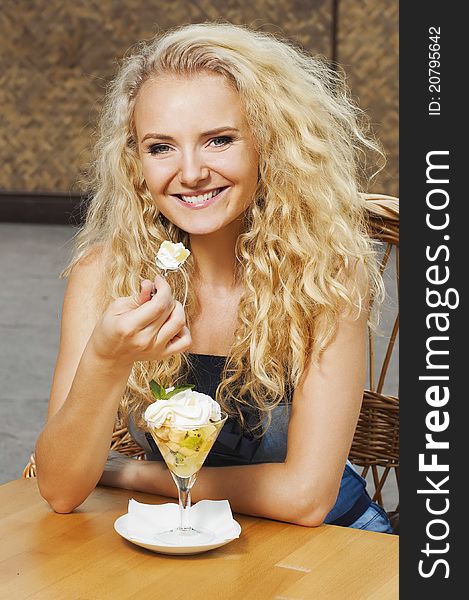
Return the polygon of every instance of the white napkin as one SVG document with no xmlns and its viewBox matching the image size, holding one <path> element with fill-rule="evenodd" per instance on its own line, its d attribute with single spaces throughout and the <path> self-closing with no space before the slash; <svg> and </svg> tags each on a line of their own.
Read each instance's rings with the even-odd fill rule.
<svg viewBox="0 0 469 600">
<path fill-rule="evenodd" d="M 179 506 L 174 503 L 155 505 L 141 503 L 130 498 L 128 506 L 127 528 L 130 538 L 147 538 L 154 533 L 171 529 L 179 526 Z M 231 509 L 228 500 L 215 501 L 209 500 L 201 500 L 192 506 L 190 510 L 190 525 L 196 528 L 202 528 L 213 532 L 218 540 L 230 540 L 240 536 L 235 527 Z"/>
</svg>

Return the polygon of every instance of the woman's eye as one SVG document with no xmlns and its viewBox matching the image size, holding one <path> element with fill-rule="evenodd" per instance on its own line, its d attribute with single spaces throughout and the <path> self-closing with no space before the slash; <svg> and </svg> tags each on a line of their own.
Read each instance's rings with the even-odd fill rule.
<svg viewBox="0 0 469 600">
<path fill-rule="evenodd" d="M 161 154 L 167 152 L 169 148 L 169 146 L 165 144 L 154 144 L 150 146 L 149 147 L 148 152 L 152 155 Z"/>
<path fill-rule="evenodd" d="M 221 147 L 227 145 L 233 141 L 233 138 L 230 136 L 218 136 L 220 137 L 213 138 L 210 143 L 211 143 L 216 147 Z"/>
</svg>

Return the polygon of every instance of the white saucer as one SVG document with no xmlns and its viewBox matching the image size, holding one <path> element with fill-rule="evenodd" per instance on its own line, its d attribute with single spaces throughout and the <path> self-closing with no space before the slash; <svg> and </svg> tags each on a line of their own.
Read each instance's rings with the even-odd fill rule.
<svg viewBox="0 0 469 600">
<path fill-rule="evenodd" d="M 128 513 L 118 518 L 114 524 L 114 528 L 117 533 L 127 540 L 139 546 L 158 553 L 182 555 L 196 554 L 214 549 L 224 545 L 239 537 L 241 530 L 239 523 L 233 519 L 233 536 L 227 539 L 215 538 L 210 543 L 200 544 L 189 544 L 184 539 L 184 545 L 163 545 L 150 537 L 136 536 L 132 535 L 127 526 Z"/>
</svg>

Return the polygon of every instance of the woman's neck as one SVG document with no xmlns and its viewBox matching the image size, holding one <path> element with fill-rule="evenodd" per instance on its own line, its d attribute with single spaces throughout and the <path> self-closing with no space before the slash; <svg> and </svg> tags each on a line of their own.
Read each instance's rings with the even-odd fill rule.
<svg viewBox="0 0 469 600">
<path fill-rule="evenodd" d="M 190 248 L 195 260 L 196 268 L 195 278 L 201 287 L 208 287 L 214 289 L 230 289 L 236 286 L 235 275 L 236 260 L 235 257 L 235 247 L 239 232 L 225 229 L 206 235 L 190 235 Z"/>
</svg>

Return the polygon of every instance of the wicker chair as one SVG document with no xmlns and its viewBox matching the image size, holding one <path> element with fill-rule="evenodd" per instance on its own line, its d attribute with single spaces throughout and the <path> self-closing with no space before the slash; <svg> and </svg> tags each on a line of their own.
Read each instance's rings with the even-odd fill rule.
<svg viewBox="0 0 469 600">
<path fill-rule="evenodd" d="M 370 332 L 369 341 L 369 386 L 364 392 L 362 407 L 349 457 L 355 465 L 362 468 L 364 478 L 371 471 L 374 488 L 373 499 L 383 506 L 382 490 L 392 470 L 399 489 L 399 401 L 397 396 L 384 394 L 383 391 L 398 332 L 399 318 L 398 313 L 395 318 L 377 378 L 376 369 L 375 335 Z M 366 195 L 368 220 L 372 237 L 385 245 L 381 263 L 381 269 L 384 275 L 388 271 L 393 248 L 395 253 L 396 263 L 396 279 L 398 285 L 399 273 L 399 204 L 397 198 L 381 195 Z M 145 453 L 131 438 L 124 424 L 117 422 L 111 441 L 111 449 L 141 460 Z M 36 477 L 35 455 L 31 455 L 30 461 L 23 471 L 23 477 Z M 396 530 L 398 521 L 398 505 L 390 514 Z"/>
<path fill-rule="evenodd" d="M 399 492 L 399 404 L 397 383 L 394 396 L 387 393 L 389 368 L 397 347 L 396 343 L 399 326 L 399 203 L 397 198 L 381 195 L 366 195 L 370 235 L 382 245 L 381 269 L 386 285 L 390 285 L 392 278 L 395 282 L 395 306 L 389 311 L 389 301 L 383 304 L 390 314 L 386 315 L 389 327 L 389 335 L 385 336 L 378 329 L 378 333 L 369 332 L 369 353 L 368 386 L 365 390 L 360 414 L 349 457 L 352 463 L 362 468 L 362 476 L 367 477 L 374 488 L 373 499 L 384 507 L 383 496 L 383 488 L 393 470 Z M 396 534 L 399 529 L 399 503 L 388 512 Z M 381 347 L 379 353 L 375 352 L 378 343 Z"/>
</svg>

